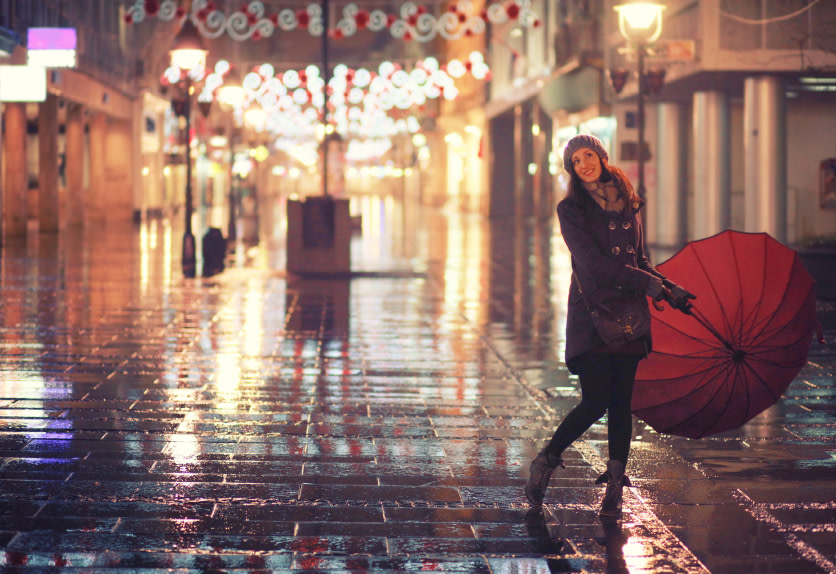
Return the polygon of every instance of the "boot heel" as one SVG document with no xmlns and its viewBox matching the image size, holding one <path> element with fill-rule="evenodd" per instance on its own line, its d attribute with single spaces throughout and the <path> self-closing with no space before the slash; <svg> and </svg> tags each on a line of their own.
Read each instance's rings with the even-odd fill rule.
<svg viewBox="0 0 836 574">
<path fill-rule="evenodd" d="M 607 464 L 607 472 L 603 474 L 596 480 L 596 484 L 606 483 L 606 489 L 598 516 L 605 517 L 612 517 L 616 518 L 622 516 L 623 496 L 623 486 L 631 486 L 629 478 L 624 472 L 624 465 L 620 461 L 610 460 Z"/>
<path fill-rule="evenodd" d="M 558 466 L 565 468 L 563 458 L 547 453 L 543 450 L 535 457 L 530 466 L 530 475 L 525 488 L 525 493 L 528 500 L 533 508 L 540 508 L 545 497 L 549 482 L 554 471 Z"/>
</svg>

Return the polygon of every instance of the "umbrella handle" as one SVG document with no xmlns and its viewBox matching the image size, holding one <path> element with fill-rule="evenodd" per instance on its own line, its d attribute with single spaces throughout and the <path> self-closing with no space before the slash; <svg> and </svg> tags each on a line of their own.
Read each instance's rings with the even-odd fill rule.
<svg viewBox="0 0 836 574">
<path fill-rule="evenodd" d="M 826 339 L 824 338 L 822 326 L 821 322 L 817 320 L 816 323 L 816 331 L 817 339 L 820 344 L 826 344 Z"/>
</svg>

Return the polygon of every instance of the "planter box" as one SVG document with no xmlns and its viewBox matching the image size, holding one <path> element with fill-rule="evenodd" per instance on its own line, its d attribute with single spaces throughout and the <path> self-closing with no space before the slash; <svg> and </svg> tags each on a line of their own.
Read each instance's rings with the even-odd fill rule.
<svg viewBox="0 0 836 574">
<path fill-rule="evenodd" d="M 294 274 L 317 276 L 349 274 L 351 270 L 350 263 L 351 220 L 349 212 L 349 200 L 326 197 L 309 197 L 303 201 L 289 200 L 287 206 L 287 271 Z"/>
<path fill-rule="evenodd" d="M 836 248 L 805 248 L 797 250 L 803 264 L 816 282 L 816 298 L 820 300 L 836 300 Z"/>
</svg>

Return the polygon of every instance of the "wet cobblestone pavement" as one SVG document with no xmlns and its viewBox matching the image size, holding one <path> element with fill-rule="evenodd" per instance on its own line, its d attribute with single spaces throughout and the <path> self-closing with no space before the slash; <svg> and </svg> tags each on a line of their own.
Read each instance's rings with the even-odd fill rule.
<svg viewBox="0 0 836 574">
<path fill-rule="evenodd" d="M 601 524 L 596 513 L 602 489 L 592 484 L 605 465 L 606 427 L 598 423 L 567 454 L 567 467 L 554 476 L 543 514 L 530 513 L 523 492 L 529 462 L 580 394 L 561 361 L 569 261 L 554 225 L 486 224 L 476 216 L 399 207 L 391 201 L 368 198 L 355 202 L 367 231 L 353 240 L 353 279 L 313 281 L 285 277 L 282 238 L 264 237 L 260 247 L 237 251 L 235 264 L 213 279 L 183 280 L 179 271 L 179 231 L 159 222 L 124 230 L 31 235 L 27 244 L 3 246 L 0 276 L 4 303 L 0 323 L 0 560 L 5 571 L 48 571 L 59 567 L 89 571 L 405 572 L 418 571 L 514 573 L 580 572 L 751 573 L 836 572 L 836 453 L 834 372 L 836 311 L 822 302 L 819 313 L 830 343 L 812 348 L 809 362 L 781 401 L 742 429 L 700 441 L 657 435 L 637 420 L 624 521 Z"/>
</svg>

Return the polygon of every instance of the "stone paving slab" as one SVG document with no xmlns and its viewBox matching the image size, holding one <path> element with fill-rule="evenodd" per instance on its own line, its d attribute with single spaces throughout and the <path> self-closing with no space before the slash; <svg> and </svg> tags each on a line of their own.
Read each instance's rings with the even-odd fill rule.
<svg viewBox="0 0 836 574">
<path fill-rule="evenodd" d="M 86 243 L 96 256 L 79 260 L 70 234 L 36 238 L 59 243 L 46 256 L 5 246 L 0 282 L 9 305 L 0 310 L 0 561 L 5 571 L 94 571 L 403 572 L 421 570 L 500 573 L 592 572 L 833 572 L 833 425 L 826 404 L 833 394 L 833 348 L 817 351 L 785 400 L 739 432 L 704 442 L 657 436 L 637 421 L 632 472 L 635 486 L 627 493 L 625 520 L 615 524 L 599 521 L 596 510 L 603 489 L 593 485 L 606 459 L 606 426 L 598 423 L 566 454 L 567 468 L 555 474 L 543 513 L 531 513 L 523 493 L 529 462 L 580 394 L 560 361 L 562 281 L 527 285 L 516 274 L 534 272 L 503 260 L 504 252 L 431 252 L 410 264 L 428 273 L 385 273 L 385 264 L 374 262 L 375 273 L 335 282 L 297 282 L 242 256 L 219 277 L 188 282 L 172 275 L 164 246 L 145 247 L 131 229 Z M 466 216 L 449 215 L 424 222 L 436 240 L 451 231 L 512 246 L 514 241 Z M 522 260 L 561 269 L 559 249 Z M 260 248 L 268 260 L 279 246 L 266 241 Z M 402 269 L 402 256 L 390 268 Z"/>
</svg>

